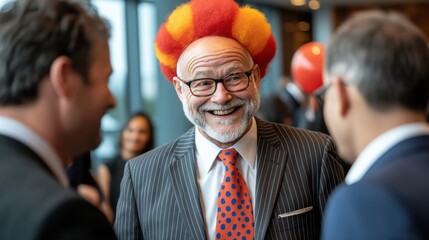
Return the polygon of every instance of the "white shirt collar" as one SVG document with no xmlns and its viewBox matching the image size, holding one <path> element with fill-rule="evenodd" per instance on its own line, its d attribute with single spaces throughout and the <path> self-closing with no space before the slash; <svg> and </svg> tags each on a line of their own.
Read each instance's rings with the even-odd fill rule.
<svg viewBox="0 0 429 240">
<path fill-rule="evenodd" d="M 257 135 L 257 131 L 256 120 L 252 117 L 251 127 L 247 133 L 236 143 L 232 146 L 249 165 L 252 169 L 255 167 L 256 157 Z M 206 172 L 209 172 L 212 168 L 218 154 L 221 149 L 216 145 L 203 136 L 197 126 L 196 128 L 195 141 L 197 154 L 203 159 L 210 159 L 210 161 L 202 161 L 203 166 Z"/>
<path fill-rule="evenodd" d="M 68 179 L 66 175 L 64 166 L 62 165 L 62 161 L 54 150 L 43 138 L 26 126 L 18 121 L 8 117 L 0 116 L 0 134 L 10 137 L 17 140 L 21 142 L 27 146 L 40 156 L 44 162 L 63 186 L 68 187 L 69 185 Z"/>
<path fill-rule="evenodd" d="M 406 139 L 417 136 L 429 134 L 429 127 L 427 123 L 412 123 L 408 124 L 405 124 L 395 128 L 389 130 L 380 135 L 372 141 L 365 147 L 351 167 L 346 177 L 345 182 L 350 185 L 360 180 L 374 163 L 386 152 L 396 144 Z"/>
</svg>

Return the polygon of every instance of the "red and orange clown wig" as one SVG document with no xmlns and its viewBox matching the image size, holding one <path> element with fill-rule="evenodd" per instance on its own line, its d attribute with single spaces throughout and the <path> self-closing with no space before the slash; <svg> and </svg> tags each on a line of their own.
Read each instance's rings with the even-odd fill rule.
<svg viewBox="0 0 429 240">
<path fill-rule="evenodd" d="M 189 2 L 181 5 L 172 12 L 165 23 L 160 28 L 156 37 L 155 46 L 156 56 L 159 61 L 161 66 L 161 70 L 167 79 L 171 82 L 176 74 L 176 68 L 177 62 L 181 54 L 189 44 L 198 39 L 208 36 L 220 36 L 233 39 L 240 43 L 250 54 L 255 64 L 259 65 L 262 78 L 265 74 L 269 63 L 275 55 L 276 45 L 274 37 L 271 31 L 271 27 L 263 14 L 259 11 L 249 6 L 241 7 L 232 0 L 192 0 Z"/>
</svg>

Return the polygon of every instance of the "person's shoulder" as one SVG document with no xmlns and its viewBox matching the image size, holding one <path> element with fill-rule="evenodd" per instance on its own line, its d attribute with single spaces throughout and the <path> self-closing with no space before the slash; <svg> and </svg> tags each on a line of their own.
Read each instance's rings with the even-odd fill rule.
<svg viewBox="0 0 429 240">
<path fill-rule="evenodd" d="M 415 137 L 399 143 L 391 148 L 377 161 L 375 163 L 373 167 L 369 169 L 365 179 L 371 181 L 383 182 L 385 184 L 400 186 L 405 184 L 414 186 L 415 187 L 419 186 L 419 182 L 429 181 L 429 175 L 427 174 L 429 170 L 429 161 L 426 160 L 429 158 L 429 136 Z"/>
<path fill-rule="evenodd" d="M 362 180 L 350 185 L 343 184 L 334 191 L 329 200 L 325 215 L 323 236 L 322 239 L 392 239 L 393 236 L 401 236 L 403 227 L 408 225 L 405 223 L 411 218 L 403 204 L 383 185 L 375 182 Z M 389 229 L 385 226 L 390 226 L 395 229 Z M 380 225 L 380 223 L 385 223 L 388 225 Z M 339 230 L 337 226 L 341 226 Z"/>
<path fill-rule="evenodd" d="M 259 119 L 257 119 L 258 132 L 264 134 L 276 134 L 280 135 L 284 138 L 288 139 L 292 139 L 295 141 L 309 141 L 330 142 L 332 141 L 330 136 L 324 133 L 295 127 L 290 125 L 271 122 Z"/>
<path fill-rule="evenodd" d="M 36 201 L 39 196 L 44 199 L 48 197 L 51 194 L 59 193 L 67 191 L 59 182 L 58 180 L 45 164 L 40 159 L 28 156 L 18 156 L 9 158 L 8 161 L 3 161 L 0 164 L 0 169 L 2 169 L 2 174 L 0 174 L 0 188 L 3 193 L 10 191 L 11 192 L 10 197 L 19 195 L 20 194 L 25 194 L 32 195 L 32 200 L 28 198 L 28 202 Z M 23 201 L 27 199 L 22 199 Z"/>
<path fill-rule="evenodd" d="M 429 201 L 429 193 L 427 190 L 427 182 L 429 182 L 429 163 L 427 160 L 429 156 L 428 150 L 420 154 L 418 153 L 411 153 L 406 156 L 391 160 L 391 162 L 387 163 L 375 171 L 369 173 L 367 178 L 365 180 L 369 182 L 375 182 L 383 185 L 398 197 L 405 200 L 410 198 L 415 203 L 426 201 Z"/>
<path fill-rule="evenodd" d="M 375 180 L 382 181 L 393 181 L 398 184 L 401 182 L 413 182 L 411 181 L 420 182 L 424 179 L 429 180 L 429 175 L 427 174 L 429 171 L 429 163 L 427 160 L 429 156 L 429 152 L 417 156 L 412 153 L 406 156 L 399 157 L 399 159 L 392 159 L 392 161 L 378 168 L 374 173 L 370 175 L 370 178 Z"/>
<path fill-rule="evenodd" d="M 38 231 L 39 239 L 116 239 L 115 234 L 111 225 L 103 214 L 97 208 L 81 198 L 73 194 L 61 194 L 49 204 L 49 208 L 40 221 L 40 228 Z"/>
<path fill-rule="evenodd" d="M 364 216 L 374 215 L 378 212 L 379 213 L 387 209 L 391 212 L 399 208 L 403 209 L 403 205 L 391 190 L 383 184 L 379 182 L 369 181 L 364 179 L 350 185 L 344 184 L 340 185 L 331 195 L 327 209 L 328 218 L 332 218 L 332 214 L 337 217 L 333 217 L 339 219 L 344 218 L 344 221 L 358 221 L 358 219 L 363 220 Z"/>
<path fill-rule="evenodd" d="M 340 185 L 332 194 L 331 199 L 333 205 L 349 204 L 351 203 L 356 206 L 361 206 L 363 209 L 366 205 L 381 204 L 387 201 L 392 201 L 397 198 L 396 194 L 393 192 L 391 188 L 382 181 L 378 181 L 373 178 L 367 178 L 365 177 L 360 180 L 356 182 L 349 185 L 345 184 Z"/>
<path fill-rule="evenodd" d="M 163 145 L 162 145 L 140 155 L 126 162 L 131 165 L 152 164 L 160 165 L 169 164 L 174 160 L 174 156 L 179 157 L 184 154 L 188 153 L 191 149 L 195 148 L 195 129 L 194 127 L 189 130 L 180 136 Z"/>
<path fill-rule="evenodd" d="M 11 236 L 11 239 L 64 239 L 65 235 L 54 235 L 43 235 L 42 233 L 46 231 L 46 233 L 53 229 L 59 234 L 65 233 L 68 225 L 75 226 L 87 221 L 80 218 L 90 216 L 92 221 L 86 223 L 91 226 L 93 221 L 100 222 L 91 217 L 99 214 L 97 209 L 79 197 L 76 192 L 61 185 L 56 178 L 43 168 L 31 161 L 25 161 L 25 166 L 21 164 L 15 173 L 15 178 L 2 175 L 0 181 L 5 182 L 6 176 L 9 184 L 0 184 L 0 191 L 9 197 L 3 199 L 0 209 L 1 215 L 5 216 L 8 215 L 8 221 L 10 225 L 9 229 L 0 229 L 0 236 Z M 77 237 L 74 239 L 86 239 Z M 95 218 L 100 220 L 100 217 Z M 41 234 L 45 237 L 40 237 Z"/>
</svg>

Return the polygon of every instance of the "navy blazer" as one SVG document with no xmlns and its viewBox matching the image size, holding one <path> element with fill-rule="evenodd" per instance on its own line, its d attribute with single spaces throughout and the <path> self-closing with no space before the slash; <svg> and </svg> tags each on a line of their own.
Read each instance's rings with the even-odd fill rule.
<svg viewBox="0 0 429 240">
<path fill-rule="evenodd" d="M 73 190 L 64 188 L 57 180 L 39 156 L 22 143 L 6 136 L 0 135 L 0 194 L 0 215 L 2 224 L 0 224 L 0 239 L 34 240 L 67 239 L 93 240 L 98 239 L 117 239 L 112 227 L 103 214 L 96 208 L 78 196 Z"/>
<path fill-rule="evenodd" d="M 255 239 L 319 239 L 324 208 L 329 194 L 344 179 L 344 173 L 330 137 L 324 134 L 263 121 L 257 119 L 257 168 L 255 212 Z M 188 132 L 171 142 L 127 162 L 124 172 L 116 215 L 115 229 L 119 239 L 207 239 L 207 234 L 200 199 L 196 173 L 195 147 L 195 128 L 191 128 Z M 313 210 L 293 216 L 281 218 L 278 215 L 312 206 Z"/>
<path fill-rule="evenodd" d="M 350 185 L 343 185 L 334 193 L 328 205 L 323 233 L 323 239 L 329 240 L 344 239 L 364 239 L 369 240 L 374 239 L 429 239 L 429 134 L 424 136 L 414 137 L 403 141 L 394 146 L 377 160 L 360 181 Z"/>
</svg>

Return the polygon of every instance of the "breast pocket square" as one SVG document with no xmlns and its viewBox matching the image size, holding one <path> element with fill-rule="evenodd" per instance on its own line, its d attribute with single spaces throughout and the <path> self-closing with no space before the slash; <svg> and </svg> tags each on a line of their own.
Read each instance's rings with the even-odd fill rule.
<svg viewBox="0 0 429 240">
<path fill-rule="evenodd" d="M 306 212 L 311 211 L 313 208 L 313 206 L 311 206 L 304 208 L 300 209 L 285 213 L 281 214 L 278 215 L 278 218 L 283 218 L 292 216 L 305 213 Z"/>
</svg>

